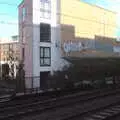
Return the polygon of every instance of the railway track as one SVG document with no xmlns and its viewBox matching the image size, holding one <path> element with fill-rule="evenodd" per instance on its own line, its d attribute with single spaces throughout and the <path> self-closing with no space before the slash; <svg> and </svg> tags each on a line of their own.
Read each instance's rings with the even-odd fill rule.
<svg viewBox="0 0 120 120">
<path fill-rule="evenodd" d="M 0 120 L 7 119 L 11 119 L 15 118 L 19 116 L 24 116 L 28 115 L 32 113 L 35 113 L 36 115 L 36 112 L 42 113 L 55 108 L 60 108 L 66 106 L 70 106 L 72 104 L 84 103 L 90 100 L 98 99 L 99 98 L 106 97 L 112 95 L 118 94 L 120 93 L 120 89 L 117 89 L 113 91 L 108 91 L 104 92 L 99 91 L 92 93 L 82 95 L 78 94 L 71 95 L 62 97 L 60 98 L 55 99 L 57 98 L 55 98 L 48 100 L 37 102 L 27 104 L 12 106 L 7 107 L 0 109 Z"/>
<path fill-rule="evenodd" d="M 61 118 L 58 120 L 114 120 L 114 117 L 119 116 L 120 116 L 120 100 L 119 102 L 113 103 L 109 105 L 95 109 L 94 109 L 87 111 L 79 113 L 78 112 L 70 115 L 66 117 Z"/>
<path fill-rule="evenodd" d="M 115 105 L 107 107 L 101 110 L 99 110 L 99 111 L 89 115 L 89 116 L 83 118 L 83 120 L 91 120 L 89 119 L 98 120 L 111 120 L 109 119 L 113 120 L 112 119 L 114 120 L 114 117 L 118 115 L 120 115 L 120 103 L 117 105 Z"/>
<path fill-rule="evenodd" d="M 24 97 L 23 99 L 19 97 L 18 99 L 17 97 L 17 101 L 15 97 L 15 99 L 11 99 L 9 95 L 9 98 L 8 96 L 9 102 L 6 102 L 6 100 L 7 98 L 8 97 L 3 97 L 1 98 L 0 107 L 1 108 L 3 108 L 13 106 L 26 104 L 30 104 L 36 102 L 42 101 L 50 99 L 59 98 L 63 98 L 68 97 L 72 95 L 75 96 L 73 95 L 77 96 L 75 95 L 80 96 L 78 95 L 83 96 L 85 96 L 90 95 L 94 93 L 98 93 L 110 90 L 114 90 L 112 89 L 101 89 L 103 90 L 97 89 L 99 90 L 94 90 L 87 92 L 89 91 L 81 92 L 76 91 L 78 92 L 73 92 L 71 95 L 69 92 L 67 93 L 62 94 L 64 93 L 61 94 L 61 91 L 57 91 L 56 93 L 52 93 L 50 92 L 49 96 L 48 94 L 46 95 L 41 94 L 33 95 L 32 97 L 28 96 L 29 97 L 24 96 L 26 97 L 22 96 Z M 55 95 L 58 94 L 57 96 Z M 5 98 L 6 98 L 5 100 L 4 98 Z"/>
<path fill-rule="evenodd" d="M 63 98 L 68 97 L 72 95 L 72 96 L 76 95 L 74 96 L 78 96 L 80 95 L 81 97 L 93 94 L 98 93 L 98 94 L 105 91 L 111 91 L 115 89 L 113 88 L 111 88 L 107 89 L 109 88 L 105 89 L 107 88 L 100 90 L 102 89 L 100 89 L 88 91 L 80 92 L 80 90 L 71 91 L 73 92 L 71 93 L 70 91 L 63 93 L 65 91 L 60 92 L 62 91 L 56 91 L 47 93 L 47 95 L 43 93 L 42 94 L 40 93 L 26 96 L 26 94 L 24 97 L 24 95 L 21 97 L 15 98 L 17 97 L 11 97 L 11 95 L 9 95 L 8 97 L 4 96 L 6 97 L 1 97 L 0 108 L 3 108 L 13 106 L 26 104 L 30 104 L 36 102 L 42 101 L 50 99 L 59 98 Z"/>
<path fill-rule="evenodd" d="M 11 95 L 5 95 L 1 97 L 0 98 L 0 104 L 2 104 L 11 100 Z"/>
</svg>

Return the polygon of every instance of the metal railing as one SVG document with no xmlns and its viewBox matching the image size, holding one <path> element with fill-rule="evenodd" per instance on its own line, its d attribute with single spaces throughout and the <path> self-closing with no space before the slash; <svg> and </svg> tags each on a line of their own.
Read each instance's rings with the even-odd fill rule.
<svg viewBox="0 0 120 120">
<path fill-rule="evenodd" d="M 64 87 L 64 82 L 63 84 L 61 83 L 60 85 L 60 82 L 65 81 L 63 80 L 62 80 L 58 82 L 59 83 L 55 82 L 59 80 L 51 80 L 47 79 L 43 82 L 45 83 L 42 83 L 40 82 L 44 80 L 40 80 L 40 76 L 35 76 L 31 77 L 26 77 L 23 79 L 16 80 L 18 79 L 11 80 L 13 79 L 7 80 L 0 80 L 0 88 L 3 94 L 6 93 L 4 94 L 8 93 L 6 94 L 10 93 L 8 94 L 17 93 L 21 93 L 25 94 L 38 93 L 42 91 L 48 91 L 46 90 L 53 88 L 54 90 L 54 86 L 56 88 L 61 88 L 61 86 Z M 116 78 L 114 78 L 115 80 L 115 82 L 118 86 L 120 83 L 120 77 Z M 112 76 L 110 80 L 105 79 L 107 80 L 105 81 L 109 84 L 113 84 L 113 78 Z M 77 86 L 85 85 L 85 80 L 81 81 L 79 81 L 81 84 Z M 101 81 L 100 79 L 98 82 L 96 81 L 99 85 L 99 81 Z M 87 80 L 90 82 L 91 82 L 91 80 Z M 75 81 L 74 85 L 76 83 Z"/>
</svg>

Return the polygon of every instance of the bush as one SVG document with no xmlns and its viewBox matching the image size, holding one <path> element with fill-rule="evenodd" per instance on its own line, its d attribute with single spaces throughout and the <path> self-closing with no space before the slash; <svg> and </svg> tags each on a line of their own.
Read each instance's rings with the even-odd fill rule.
<svg viewBox="0 0 120 120">
<path fill-rule="evenodd" d="M 55 74 L 48 77 L 49 80 L 48 81 L 48 88 L 55 88 L 53 89 L 60 88 L 64 88 L 65 87 L 64 78 L 64 71 L 57 71 L 53 73 Z"/>
<path fill-rule="evenodd" d="M 96 66 L 95 62 L 93 65 L 92 63 L 84 64 L 84 61 L 83 64 L 79 61 L 75 61 L 68 67 L 64 66 L 63 70 L 59 71 L 55 71 L 53 75 L 49 77 L 49 79 L 48 84 L 49 88 L 73 88 L 76 83 L 80 83 L 79 87 L 83 88 L 81 89 L 96 88 L 102 88 L 106 86 L 106 83 L 105 78 L 113 75 L 112 69 L 109 70 L 109 67 L 104 68 L 101 66 Z M 69 79 L 68 80 L 67 82 L 65 79 L 65 75 L 67 74 Z M 90 82 L 90 84 L 87 84 L 89 85 L 83 83 L 84 80 L 85 82 L 85 80 Z"/>
<path fill-rule="evenodd" d="M 49 76 L 48 81 L 48 88 L 55 88 L 53 89 L 59 88 L 66 89 L 70 89 L 74 87 L 74 83 L 79 80 L 77 78 L 78 76 L 76 75 L 80 73 L 79 72 L 77 73 L 74 68 L 73 66 L 68 66 L 70 67 L 65 66 L 61 71 L 55 71 L 54 74 Z M 65 75 L 67 75 L 68 76 L 68 80 L 65 79 Z"/>
</svg>

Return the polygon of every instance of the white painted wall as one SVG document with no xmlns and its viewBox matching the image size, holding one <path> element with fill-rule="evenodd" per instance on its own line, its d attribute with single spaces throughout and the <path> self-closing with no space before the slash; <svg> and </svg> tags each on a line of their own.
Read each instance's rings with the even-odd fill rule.
<svg viewBox="0 0 120 120">
<path fill-rule="evenodd" d="M 34 25 L 33 30 L 33 76 L 39 76 L 41 71 L 51 71 L 52 74 L 54 70 L 55 71 L 59 69 L 63 69 L 62 68 L 66 63 L 65 61 L 61 59 L 61 46 L 60 39 L 61 41 L 60 36 L 60 25 L 58 19 L 59 21 L 59 17 L 57 13 L 59 13 L 60 10 L 59 9 L 60 7 L 59 0 L 58 1 L 56 0 L 51 0 L 51 19 L 46 19 L 40 18 L 40 11 L 39 13 L 40 8 L 40 4 L 39 0 L 33 0 L 33 27 Z M 40 46 L 51 47 L 51 66 L 49 67 L 40 67 Z M 40 42 L 40 25 L 41 21 L 43 23 L 47 23 L 51 24 L 51 42 L 49 43 Z M 35 81 L 34 87 L 39 87 L 40 85 L 40 81 L 38 80 L 39 81 Z"/>
<path fill-rule="evenodd" d="M 40 72 L 43 71 L 51 71 L 51 66 L 49 67 L 41 67 L 40 64 L 40 46 L 51 47 L 51 44 L 53 43 L 48 43 L 40 42 L 40 25 L 41 21 L 43 23 L 47 23 L 51 24 L 52 23 L 52 19 L 46 19 L 40 18 L 40 1 L 38 0 L 33 0 L 33 27 L 34 25 L 33 30 L 33 76 L 40 76 Z M 38 79 L 34 81 L 34 87 L 39 87 L 40 85 L 40 80 Z"/>
<path fill-rule="evenodd" d="M 28 77 L 29 76 L 40 76 L 40 72 L 45 71 L 50 71 L 52 74 L 54 71 L 61 70 L 62 68 L 67 62 L 61 58 L 61 42 L 60 25 L 59 23 L 60 17 L 58 13 L 60 13 L 60 0 L 51 0 L 51 19 L 46 19 L 40 18 L 40 0 L 31 0 L 32 6 L 31 8 L 30 5 L 31 4 L 27 2 L 30 0 L 24 0 L 26 1 L 25 4 L 28 5 L 29 8 L 32 10 L 27 12 L 31 13 L 32 17 L 31 18 L 30 16 L 30 21 L 28 21 L 33 24 L 30 28 L 26 29 L 28 30 L 27 36 L 25 39 L 25 49 L 26 53 L 25 54 L 26 58 L 25 63 L 25 69 Z M 51 66 L 45 67 L 41 67 L 40 64 L 40 46 L 51 47 Z M 43 23 L 47 23 L 51 24 L 51 42 L 49 43 L 40 42 L 40 25 L 41 21 Z M 40 80 L 38 79 L 34 79 L 33 84 L 33 88 L 40 87 Z M 27 88 L 28 88 L 32 87 L 31 84 L 32 83 L 31 79 L 27 80 L 26 79 L 26 84 Z M 30 22 L 31 21 L 32 19 L 32 22 Z"/>
<path fill-rule="evenodd" d="M 53 72 L 58 70 L 62 70 L 62 68 L 66 65 L 68 65 L 68 61 L 67 63 L 64 59 L 61 58 L 61 34 L 60 30 L 61 32 L 60 17 L 60 13 L 59 15 L 60 11 L 60 0 L 52 0 L 53 2 L 52 4 L 53 8 L 53 12 L 52 16 L 53 22 L 52 27 L 53 25 L 52 30 L 52 45 L 51 54 L 52 52 L 51 57 L 51 62 L 52 60 L 51 66 L 52 64 L 51 69 L 51 73 L 53 73 Z"/>
<path fill-rule="evenodd" d="M 33 70 L 33 75 L 35 76 L 39 76 L 39 72 L 42 71 L 49 71 L 47 70 L 54 71 L 62 68 L 66 62 L 62 59 L 61 58 L 61 40 L 60 29 L 59 18 L 60 6 L 59 0 L 51 0 L 51 19 L 46 19 L 40 18 L 40 11 L 39 13 L 40 8 L 40 4 L 39 0 L 34 0 L 33 5 L 33 22 L 34 26 L 33 31 L 33 67 L 34 65 Z M 39 48 L 40 46 L 51 47 L 51 67 L 40 67 L 40 57 L 39 59 L 40 55 L 39 56 L 40 52 Z M 41 21 L 43 23 L 47 23 L 51 24 L 51 43 L 48 43 L 40 42 L 40 25 Z"/>
</svg>

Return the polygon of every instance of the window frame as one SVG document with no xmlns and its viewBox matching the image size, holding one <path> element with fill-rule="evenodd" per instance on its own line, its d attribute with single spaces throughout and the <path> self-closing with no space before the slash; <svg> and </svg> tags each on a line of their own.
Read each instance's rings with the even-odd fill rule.
<svg viewBox="0 0 120 120">
<path fill-rule="evenodd" d="M 51 47 L 46 47 L 40 46 L 40 66 L 44 66 L 42 67 L 47 66 L 51 66 Z M 49 49 L 49 57 L 46 57 L 45 54 L 45 49 Z M 45 64 L 45 59 L 49 59 L 49 64 Z M 43 52 L 42 55 L 44 56 L 41 56 L 41 48 L 42 50 L 43 48 Z M 43 60 L 43 63 L 41 63 L 41 60 Z"/>
<path fill-rule="evenodd" d="M 42 2 L 44 1 L 40 0 L 40 18 L 51 19 L 51 0 L 46 1 L 48 2 Z M 44 4 L 48 4 L 48 9 L 45 8 L 46 5 Z M 48 15 L 48 17 L 45 16 L 46 12 Z"/>
</svg>

